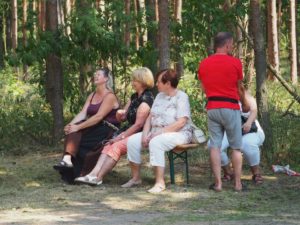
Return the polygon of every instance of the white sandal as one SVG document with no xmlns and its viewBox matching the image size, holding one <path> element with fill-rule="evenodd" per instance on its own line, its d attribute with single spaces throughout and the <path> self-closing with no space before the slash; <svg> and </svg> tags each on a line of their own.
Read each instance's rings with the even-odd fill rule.
<svg viewBox="0 0 300 225">
<path fill-rule="evenodd" d="M 147 192 L 154 194 L 159 193 L 165 190 L 167 188 L 164 186 L 156 185 L 151 188 L 152 189 L 147 190 Z"/>
<path fill-rule="evenodd" d="M 133 181 L 132 179 L 130 180 L 124 184 L 120 186 L 123 188 L 130 188 L 134 186 L 137 186 L 143 183 L 142 182 L 141 180 L 135 181 Z"/>
<path fill-rule="evenodd" d="M 96 176 L 94 176 L 87 175 L 82 177 L 78 177 L 74 180 L 76 184 L 77 183 L 81 183 L 90 185 L 94 186 L 98 186 L 102 184 L 103 183 L 101 179 L 100 182 Z"/>
</svg>

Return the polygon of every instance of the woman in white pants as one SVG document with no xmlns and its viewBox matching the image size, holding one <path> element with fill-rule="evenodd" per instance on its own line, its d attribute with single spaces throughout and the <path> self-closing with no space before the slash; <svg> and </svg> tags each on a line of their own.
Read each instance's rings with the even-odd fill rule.
<svg viewBox="0 0 300 225">
<path fill-rule="evenodd" d="M 190 108 L 188 96 L 183 92 L 177 89 L 178 81 L 177 75 L 174 70 L 168 69 L 160 72 L 157 77 L 157 82 L 156 84 L 159 92 L 154 101 L 150 114 L 147 119 L 142 132 L 133 135 L 128 139 L 127 146 L 128 151 L 127 155 L 130 162 L 132 177 L 128 182 L 121 186 L 126 188 L 141 184 L 140 170 L 141 160 L 141 150 L 144 148 L 149 148 L 150 156 L 150 164 L 154 167 L 156 180 L 154 186 L 147 192 L 154 193 L 158 193 L 165 190 L 164 172 L 165 162 L 165 152 L 172 150 L 175 146 L 188 143 L 191 141 L 192 135 L 190 123 Z"/>
<path fill-rule="evenodd" d="M 264 181 L 260 173 L 259 167 L 260 161 L 260 146 L 264 143 L 265 135 L 257 119 L 256 120 L 257 114 L 257 105 L 255 100 L 243 87 L 240 91 L 241 103 L 241 115 L 246 118 L 246 122 L 243 124 L 242 129 L 243 136 L 242 137 L 242 146 L 241 150 L 244 156 L 250 167 L 252 174 L 252 179 L 255 184 L 260 184 Z M 221 153 L 221 163 L 224 173 L 224 180 L 232 180 L 233 176 L 229 163 L 230 163 L 227 155 L 227 151 L 229 144 L 227 139 L 226 132 L 222 140 Z M 257 130 L 250 129 L 253 122 L 256 124 Z"/>
</svg>

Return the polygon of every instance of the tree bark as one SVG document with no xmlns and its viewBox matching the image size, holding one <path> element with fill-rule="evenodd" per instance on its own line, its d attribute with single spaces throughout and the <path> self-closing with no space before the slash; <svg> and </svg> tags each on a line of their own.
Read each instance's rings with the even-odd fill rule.
<svg viewBox="0 0 300 225">
<path fill-rule="evenodd" d="M 5 54 L 4 39 L 3 35 L 4 31 L 4 28 L 3 23 L 4 23 L 3 19 L 2 15 L 4 14 L 5 13 L 1 12 L 2 14 L 0 17 L 0 69 L 1 71 L 4 67 L 4 58 Z"/>
<path fill-rule="evenodd" d="M 69 18 L 70 20 L 71 12 L 71 6 L 72 8 L 71 4 L 71 0 L 66 0 L 65 3 L 65 10 L 66 8 L 65 16 L 65 20 L 66 22 Z M 67 26 L 66 27 L 66 31 L 65 31 L 68 36 L 71 34 L 71 29 L 69 25 Z"/>
<path fill-rule="evenodd" d="M 251 25 L 253 34 L 254 44 L 255 63 L 256 75 L 256 96 L 258 108 L 258 117 L 261 123 L 266 135 L 266 139 L 264 143 L 263 147 L 264 153 L 273 149 L 272 134 L 271 124 L 268 109 L 267 93 L 266 80 L 266 56 L 264 38 L 263 34 L 264 34 L 262 24 L 261 4 L 261 0 L 250 0 L 251 16 Z"/>
<path fill-rule="evenodd" d="M 64 17 L 65 19 L 63 7 L 63 3 L 62 0 L 58 0 L 57 8 L 58 14 L 58 23 L 59 25 L 63 25 L 64 27 L 65 22 Z"/>
<path fill-rule="evenodd" d="M 295 1 L 297 0 L 290 0 L 290 64 L 290 74 L 291 80 L 293 84 L 297 84 L 298 80 L 297 73 L 297 52 L 296 33 L 296 20 Z"/>
<path fill-rule="evenodd" d="M 159 42 L 158 48 L 159 46 L 159 70 L 168 69 L 170 65 L 170 45 L 169 41 L 170 37 L 170 21 L 169 17 L 168 0 L 161 0 L 158 2 L 159 18 L 159 28 L 158 32 Z"/>
<path fill-rule="evenodd" d="M 35 15 L 37 11 L 37 4 L 36 0 L 32 0 L 32 11 Z M 37 31 L 37 22 L 36 19 L 33 23 L 33 31 L 34 37 L 36 37 Z"/>
<path fill-rule="evenodd" d="M 11 26 L 12 36 L 12 48 L 15 53 L 15 51 L 17 47 L 18 41 L 17 37 L 18 31 L 17 21 L 18 23 L 17 10 L 17 0 L 12 0 L 12 22 Z"/>
<path fill-rule="evenodd" d="M 158 52 L 158 31 L 156 25 L 154 25 L 158 23 L 158 5 L 157 0 L 147 0 L 145 1 L 146 5 L 146 14 L 148 37 L 148 42 L 152 48 L 153 49 L 151 53 L 152 53 L 153 57 L 146 63 L 146 67 L 147 65 L 155 75 L 156 74 L 158 69 L 157 67 L 158 61 L 157 62 Z"/>
<path fill-rule="evenodd" d="M 140 29 L 138 21 L 138 0 L 132 0 L 134 1 L 134 5 L 135 21 L 136 21 L 135 26 L 136 31 L 135 34 L 135 42 L 136 50 L 139 50 L 140 44 Z"/>
<path fill-rule="evenodd" d="M 181 34 L 178 35 L 180 36 L 176 36 L 175 39 L 176 53 L 176 61 L 174 65 L 175 67 L 175 69 L 179 77 L 180 77 L 183 75 L 184 71 L 184 62 L 183 58 L 181 54 L 181 45 L 180 41 L 181 37 Z M 180 27 L 182 24 L 182 0 L 174 0 L 174 14 L 175 20 L 178 24 Z"/>
<path fill-rule="evenodd" d="M 278 38 L 277 23 L 276 4 L 276 0 L 269 0 L 268 2 L 267 0 L 268 14 L 267 22 L 268 26 L 268 60 L 271 64 L 276 70 L 278 74 L 279 72 L 279 55 Z M 267 77 L 272 80 L 276 79 L 275 78 L 272 73 L 268 70 L 268 75 Z"/>
<path fill-rule="evenodd" d="M 53 143 L 56 145 L 62 136 L 63 132 L 64 119 L 63 121 L 63 78 L 62 65 L 59 51 L 57 52 L 52 51 L 54 52 L 49 53 L 46 59 L 46 97 L 50 104 L 52 112 L 53 118 Z M 58 38 L 59 34 L 58 33 L 58 21 L 57 8 L 58 0 L 47 0 L 46 5 L 46 28 L 53 36 L 53 38 Z"/>
<path fill-rule="evenodd" d="M 139 4 L 140 12 L 142 15 L 142 24 L 145 25 L 146 23 L 145 7 L 145 0 L 138 0 Z M 141 29 L 142 37 L 142 46 L 144 46 L 148 39 L 147 34 L 147 29 L 144 25 Z"/>
<path fill-rule="evenodd" d="M 125 45 L 128 49 L 130 46 L 130 20 L 128 18 L 127 20 L 125 23 L 124 40 Z M 130 0 L 125 0 L 125 14 L 127 18 L 131 17 L 130 16 Z"/>
<path fill-rule="evenodd" d="M 297 65 L 298 77 L 300 77 L 300 36 L 299 38 L 300 34 L 300 24 L 298 23 L 297 23 L 300 19 L 300 2 L 299 4 L 296 0 L 296 30 L 297 36 L 296 34 L 297 48 Z"/>
<path fill-rule="evenodd" d="M 26 28 L 27 18 L 27 12 L 28 4 L 27 0 L 23 0 L 22 8 L 23 10 L 22 27 L 22 31 L 23 37 L 22 36 L 23 40 L 22 38 L 24 49 L 27 45 L 27 36 L 26 32 L 27 32 Z M 25 63 L 23 66 L 23 80 L 26 80 L 28 75 L 27 69 L 28 71 L 28 67 Z"/>
<path fill-rule="evenodd" d="M 11 50 L 12 46 L 12 26 L 11 28 L 12 21 L 11 14 L 11 10 L 8 10 L 6 13 L 5 21 L 6 31 L 5 29 L 6 35 L 5 34 L 6 38 L 5 43 L 5 48 L 6 54 Z"/>
<path fill-rule="evenodd" d="M 38 3 L 38 26 L 41 31 L 45 31 L 45 26 L 46 4 L 47 1 L 45 0 L 39 0 Z"/>
</svg>

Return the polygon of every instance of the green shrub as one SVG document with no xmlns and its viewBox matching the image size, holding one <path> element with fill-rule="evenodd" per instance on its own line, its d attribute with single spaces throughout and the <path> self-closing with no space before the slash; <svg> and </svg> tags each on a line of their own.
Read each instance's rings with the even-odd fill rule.
<svg viewBox="0 0 300 225">
<path fill-rule="evenodd" d="M 7 69 L 7 70 L 1 72 L 0 77 L 1 81 L 0 90 L 2 94 L 0 97 L 0 102 L 1 106 L 0 111 L 0 140 L 1 144 L 0 149 L 2 151 L 8 151 L 15 147 L 21 147 L 29 143 L 49 144 L 51 139 L 50 132 L 50 128 L 52 123 L 51 112 L 49 106 L 39 94 L 37 85 L 25 83 L 18 78 L 12 71 Z"/>
</svg>

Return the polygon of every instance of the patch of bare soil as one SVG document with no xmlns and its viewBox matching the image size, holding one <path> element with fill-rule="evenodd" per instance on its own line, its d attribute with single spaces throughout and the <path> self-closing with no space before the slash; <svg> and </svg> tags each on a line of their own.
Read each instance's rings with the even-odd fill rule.
<svg viewBox="0 0 300 225">
<path fill-rule="evenodd" d="M 191 186 L 184 185 L 183 167 L 180 163 L 176 166 L 176 185 L 169 185 L 165 192 L 155 195 L 147 193 L 146 190 L 151 187 L 154 181 L 151 169 L 146 163 L 143 168 L 143 185 L 132 189 L 124 189 L 119 186 L 129 178 L 130 171 L 124 158 L 99 188 L 82 185 L 67 185 L 61 182 L 57 173 L 53 170 L 52 165 L 60 158 L 59 154 L 49 152 L 45 154 L 38 153 L 16 157 L 8 156 L 0 159 L 0 224 L 40 225 L 77 224 L 101 224 L 105 225 L 122 224 L 174 224 L 178 225 L 185 224 L 189 225 L 196 224 L 204 225 L 231 224 L 235 225 L 239 224 L 292 225 L 299 224 L 300 177 L 288 177 L 284 175 L 274 175 L 270 170 L 266 169 L 264 174 L 265 181 L 263 185 L 257 187 L 251 183 L 249 173 L 245 171 L 244 181 L 248 184 L 249 191 L 241 193 L 235 193 L 232 189 L 232 184 L 228 183 L 224 184 L 224 191 L 216 193 L 207 189 L 212 179 L 211 174 L 205 163 L 196 161 L 192 164 L 190 172 Z M 168 170 L 165 178 L 169 182 Z"/>
</svg>

